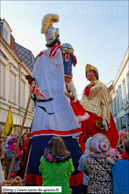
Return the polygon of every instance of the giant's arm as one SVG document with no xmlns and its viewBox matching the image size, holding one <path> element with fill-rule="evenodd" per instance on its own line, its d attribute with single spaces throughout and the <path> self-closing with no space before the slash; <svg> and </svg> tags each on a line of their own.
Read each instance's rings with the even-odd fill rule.
<svg viewBox="0 0 129 194">
<path fill-rule="evenodd" d="M 104 84 L 103 89 L 101 100 L 102 115 L 102 119 L 104 120 L 105 119 L 109 124 L 110 122 L 110 107 L 109 106 L 112 101 L 112 100 L 107 87 L 106 87 Z"/>
</svg>

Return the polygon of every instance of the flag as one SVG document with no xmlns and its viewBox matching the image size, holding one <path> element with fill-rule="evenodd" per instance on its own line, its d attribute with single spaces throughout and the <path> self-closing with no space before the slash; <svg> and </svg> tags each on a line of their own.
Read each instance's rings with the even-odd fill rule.
<svg viewBox="0 0 129 194">
<path fill-rule="evenodd" d="M 11 107 L 9 107 L 8 115 L 6 121 L 5 126 L 4 124 L 3 134 L 2 134 L 5 140 L 6 137 L 11 135 L 13 128 L 13 120 L 11 111 Z"/>
</svg>

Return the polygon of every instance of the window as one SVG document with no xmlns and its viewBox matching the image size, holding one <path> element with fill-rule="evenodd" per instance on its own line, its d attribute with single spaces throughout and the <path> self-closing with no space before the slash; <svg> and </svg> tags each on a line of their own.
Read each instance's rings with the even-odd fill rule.
<svg viewBox="0 0 129 194">
<path fill-rule="evenodd" d="M 3 37 L 7 42 L 8 33 L 5 29 L 4 27 L 3 33 Z"/>
<path fill-rule="evenodd" d="M 9 93 L 9 101 L 16 104 L 16 75 L 10 71 L 10 80 L 9 84 L 10 88 Z"/>
<path fill-rule="evenodd" d="M 117 111 L 120 110 L 119 101 L 118 89 L 116 92 L 116 101 Z"/>
<path fill-rule="evenodd" d="M 0 95 L 1 97 L 5 97 L 5 65 L 1 63 L 0 64 Z"/>
<path fill-rule="evenodd" d="M 25 108 L 25 81 L 24 83 L 21 79 L 21 88 L 20 93 L 21 91 L 20 102 L 20 106 L 23 108 Z"/>
</svg>

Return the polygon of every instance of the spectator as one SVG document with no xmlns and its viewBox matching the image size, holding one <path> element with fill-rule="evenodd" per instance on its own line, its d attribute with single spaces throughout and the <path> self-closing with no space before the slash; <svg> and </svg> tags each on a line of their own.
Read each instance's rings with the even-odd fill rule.
<svg viewBox="0 0 129 194">
<path fill-rule="evenodd" d="M 125 150 L 123 154 L 122 155 L 122 160 L 121 160 L 114 165 L 112 169 L 113 179 L 113 194 L 129 194 L 129 139 L 125 140 L 124 146 Z"/>
<path fill-rule="evenodd" d="M 89 137 L 86 142 L 85 145 L 85 150 L 84 154 L 80 157 L 79 162 L 78 171 L 82 172 L 83 170 L 84 163 L 87 155 L 87 151 L 89 147 L 89 143 L 92 137 Z M 86 194 L 87 194 L 87 187 L 89 179 L 89 177 L 85 174 L 84 173 L 83 182 L 83 193 Z"/>
<path fill-rule="evenodd" d="M 25 133 L 28 134 L 29 132 L 28 128 Z"/>
<path fill-rule="evenodd" d="M 23 162 L 22 169 L 21 178 L 23 179 L 24 178 L 25 168 L 26 170 L 27 156 L 29 144 L 29 140 L 27 134 L 24 134 L 23 138 L 24 140 L 23 145 L 22 143 L 21 148 L 23 151 Z"/>
<path fill-rule="evenodd" d="M 6 154 L 8 159 L 7 168 L 8 173 L 10 168 L 10 167 L 14 153 L 16 147 L 17 139 L 18 138 L 14 137 L 9 140 Z M 21 161 L 21 157 L 23 153 L 19 151 L 21 150 L 20 149 L 19 146 L 17 151 L 16 158 L 13 168 L 13 170 L 11 176 L 12 177 L 14 178 L 18 172 L 20 168 L 19 161 Z"/>
<path fill-rule="evenodd" d="M 20 141 L 21 145 L 22 145 L 26 138 L 27 133 L 24 133 L 21 138 L 21 143 Z"/>
<path fill-rule="evenodd" d="M 112 167 L 114 164 L 116 162 L 121 158 L 119 153 L 117 149 L 110 148 L 110 144 L 109 140 L 105 135 L 98 133 L 92 137 L 89 144 L 89 148 L 87 151 L 87 155 L 86 159 L 84 163 L 84 173 L 90 178 L 88 183 L 87 192 L 87 193 L 102 194 L 112 194 L 113 187 L 112 184 L 112 170 L 111 172 Z"/>
<path fill-rule="evenodd" d="M 14 137 L 14 134 L 12 132 L 11 137 Z"/>
<path fill-rule="evenodd" d="M 129 133 L 128 132 L 120 131 L 119 133 L 118 146 L 116 147 L 120 153 L 121 154 L 123 154 L 124 150 L 124 143 L 126 139 L 129 139 Z"/>
<path fill-rule="evenodd" d="M 5 180 L 7 177 L 7 159 L 5 150 L 3 149 L 1 145 L 2 145 L 3 139 L 2 135 L 0 133 L 0 161 L 2 165 L 2 169 L 4 172 Z"/>
<path fill-rule="evenodd" d="M 22 186 L 23 185 L 20 177 L 18 176 L 13 179 L 11 178 L 10 180 L 6 180 L 1 183 L 0 184 L 0 193 L 2 193 L 2 186 Z"/>
<path fill-rule="evenodd" d="M 11 136 L 7 136 L 5 142 L 5 143 L 3 147 L 6 152 L 7 150 L 8 144 L 9 138 L 10 140 Z"/>
<path fill-rule="evenodd" d="M 70 152 L 68 152 L 62 139 L 63 138 L 57 137 L 52 137 L 52 138 L 49 143 L 50 143 L 50 146 L 44 151 L 44 155 L 41 157 L 40 161 L 40 165 L 39 169 L 42 175 L 43 181 L 43 185 L 41 186 L 53 186 L 51 185 L 58 186 L 62 186 L 62 194 L 72 194 L 72 190 L 73 189 L 69 188 L 69 182 L 71 174 L 74 172 L 74 168 Z"/>
</svg>

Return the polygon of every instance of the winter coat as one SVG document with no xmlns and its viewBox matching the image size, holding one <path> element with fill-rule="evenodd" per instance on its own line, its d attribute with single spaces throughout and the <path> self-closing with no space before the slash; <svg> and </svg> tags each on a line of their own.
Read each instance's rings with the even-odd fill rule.
<svg viewBox="0 0 129 194">
<path fill-rule="evenodd" d="M 9 172 L 10 167 L 14 153 L 14 150 L 12 150 L 8 148 L 7 149 L 6 153 L 8 161 L 7 164 L 7 171 Z M 14 164 L 12 172 L 16 172 L 20 169 L 20 165 L 18 159 L 17 161 L 18 156 L 16 154 L 16 159 Z"/>
<path fill-rule="evenodd" d="M 113 167 L 112 169 L 113 179 L 113 194 L 129 194 L 129 160 L 125 159 L 123 160 L 121 160 L 116 163 Z"/>
<path fill-rule="evenodd" d="M 54 162 L 46 161 L 45 157 L 43 155 L 40 160 L 40 164 L 39 171 L 41 172 L 43 180 L 43 185 L 41 186 L 62 186 L 62 194 L 72 194 L 72 190 L 69 186 L 69 182 L 71 174 L 74 172 L 74 168 L 71 157 L 68 160 L 68 161 L 58 163 Z"/>
<path fill-rule="evenodd" d="M 112 173 L 111 168 L 112 170 L 112 164 L 109 164 L 106 159 L 106 156 L 96 157 L 91 156 L 87 156 L 85 161 L 83 169 L 85 174 L 90 178 L 88 183 L 87 192 L 89 194 L 89 193 L 92 194 L 112 194 L 113 187 L 112 182 Z"/>
</svg>

